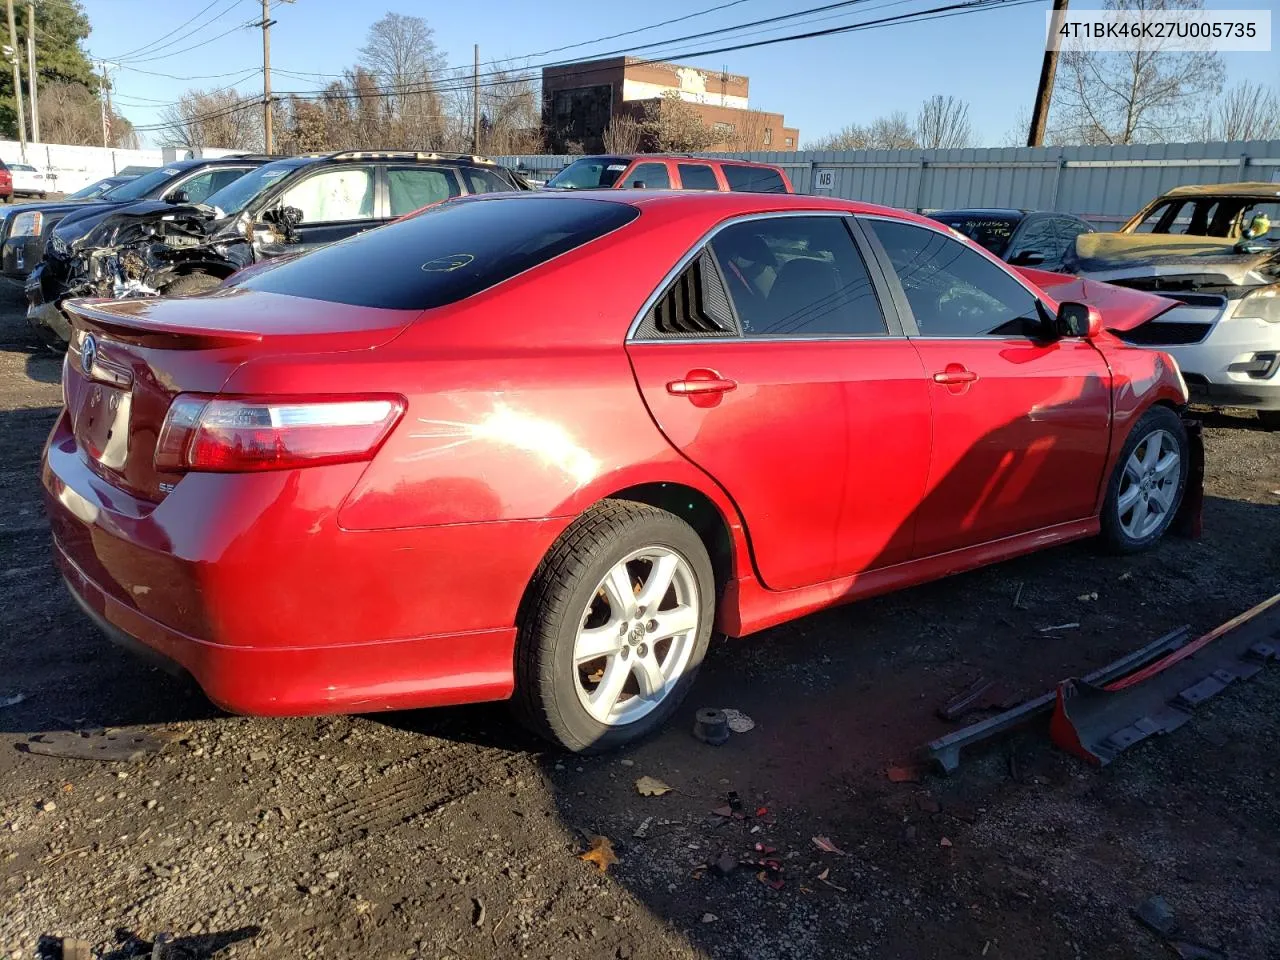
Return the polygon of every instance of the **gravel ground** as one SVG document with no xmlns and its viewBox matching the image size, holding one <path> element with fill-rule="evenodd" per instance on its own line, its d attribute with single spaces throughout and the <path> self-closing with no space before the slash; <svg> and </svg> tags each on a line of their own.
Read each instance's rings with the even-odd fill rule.
<svg viewBox="0 0 1280 960">
<path fill-rule="evenodd" d="M 0 959 L 52 955 L 49 937 L 80 937 L 112 959 L 139 955 L 158 931 L 173 931 L 188 957 L 657 958 L 1159 958 L 1166 952 L 1128 913 L 1146 895 L 1163 894 L 1190 935 L 1236 958 L 1280 957 L 1280 763 L 1280 667 L 1222 694 L 1176 734 L 1140 745 L 1100 772 L 1059 753 L 1034 729 L 974 753 L 954 778 L 891 784 L 885 764 L 948 729 L 934 709 L 981 674 L 1034 694 L 1185 623 L 1208 629 L 1280 589 L 1280 443 L 1247 418 L 1208 417 L 1208 499 L 1202 540 L 1170 540 L 1145 556 L 1117 560 L 1079 544 L 800 621 L 748 640 L 715 645 L 691 701 L 666 733 L 618 756 L 581 760 L 555 755 L 512 728 L 501 705 L 389 715 L 283 720 L 224 716 L 193 687 L 110 647 L 74 610 L 50 564 L 37 480 L 39 449 L 59 404 L 59 359 L 34 350 L 13 304 L 0 309 L 0 469 L 6 497 L 0 509 L 0 701 L 24 693 L 24 701 L 0 709 Z M 91 725 L 172 735 L 164 752 L 129 764 L 54 759 L 18 749 L 30 736 Z M 714 749 L 689 736 L 694 708 L 731 705 L 755 719 L 755 728 Z M 761 857 L 754 844 L 777 848 L 783 886 L 775 890 L 744 865 L 722 877 L 713 865 Z M 597 834 L 610 838 L 617 860 L 605 873 L 577 857 Z M 640 797 L 633 781 L 647 774 L 674 788 L 663 796 Z M 714 816 L 735 791 L 747 818 Z M 820 852 L 812 837 L 829 837 L 841 853 Z M 1044 634 L 1040 627 L 1067 622 L 1080 628 Z"/>
</svg>

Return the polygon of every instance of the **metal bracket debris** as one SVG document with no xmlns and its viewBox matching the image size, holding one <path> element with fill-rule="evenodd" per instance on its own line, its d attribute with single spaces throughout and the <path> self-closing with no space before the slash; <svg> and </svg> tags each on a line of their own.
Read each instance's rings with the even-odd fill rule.
<svg viewBox="0 0 1280 960">
<path fill-rule="evenodd" d="M 1262 670 L 1265 664 L 1280 659 L 1280 595 L 1276 595 L 1201 637 L 1131 675 L 1108 685 L 1067 679 L 1059 684 L 1049 731 L 1054 744 L 1096 766 L 1106 765 L 1118 754 L 1152 736 L 1171 732 L 1191 721 L 1196 708 L 1237 681 L 1250 679 Z"/>
<path fill-rule="evenodd" d="M 1005 732 L 1053 709 L 1057 696 L 1054 690 L 933 741 L 926 746 L 927 756 L 941 773 L 950 774 L 959 768 L 961 750 L 981 741 Z M 1084 678 L 1085 682 L 1097 685 L 1104 685 L 1135 670 L 1184 645 L 1190 634 L 1190 626 L 1183 626 L 1131 653 L 1095 671 Z"/>
</svg>

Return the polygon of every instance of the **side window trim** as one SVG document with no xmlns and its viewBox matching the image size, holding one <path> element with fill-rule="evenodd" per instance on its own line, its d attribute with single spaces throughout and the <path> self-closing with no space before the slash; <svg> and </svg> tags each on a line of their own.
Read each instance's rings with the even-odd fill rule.
<svg viewBox="0 0 1280 960">
<path fill-rule="evenodd" d="M 737 334 L 714 337 L 715 343 L 738 342 L 765 343 L 829 341 L 838 342 L 881 341 L 912 336 L 907 330 L 916 328 L 906 303 L 905 295 L 892 272 L 886 276 L 883 266 L 888 260 L 873 233 L 857 222 L 858 217 L 846 211 L 818 209 L 742 215 L 716 224 L 685 253 L 644 302 L 629 327 L 624 342 L 648 344 L 706 342 L 707 338 L 646 338 L 636 336 L 644 320 L 655 304 L 698 257 L 705 253 L 724 283 L 723 275 L 709 245 L 722 230 L 742 222 L 800 217 L 840 217 L 866 266 L 887 327 L 886 334 L 847 336 L 828 334 L 817 336 L 747 336 L 741 332 L 741 322 L 731 296 L 729 300 Z"/>
<path fill-rule="evenodd" d="M 921 333 L 901 283 L 887 253 L 873 229 L 864 228 L 869 243 L 875 250 L 893 295 L 895 304 L 899 311 L 906 337 L 917 339 L 980 342 L 994 342 L 995 338 L 990 334 L 959 337 L 928 336 Z M 963 244 L 988 260 L 997 268 L 1002 270 L 1039 303 L 1044 304 L 1042 292 L 1031 286 L 1013 269 L 993 256 L 977 243 Z M 940 229 L 913 221 L 873 214 L 860 214 L 855 216 L 854 220 L 884 221 L 892 223 L 903 223 L 937 233 L 954 242 L 964 243 Z M 1031 342 L 1033 337 L 1013 335 L 999 339 L 1021 339 Z"/>
</svg>

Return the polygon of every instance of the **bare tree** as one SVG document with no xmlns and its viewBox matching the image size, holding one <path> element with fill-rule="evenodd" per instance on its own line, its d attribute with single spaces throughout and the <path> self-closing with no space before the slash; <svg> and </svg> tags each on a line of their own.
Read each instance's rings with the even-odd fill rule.
<svg viewBox="0 0 1280 960">
<path fill-rule="evenodd" d="M 1012 124 L 1001 136 L 997 146 L 1006 147 L 1024 147 L 1027 143 L 1027 137 L 1031 121 L 1031 112 L 1025 105 L 1016 110 Z M 1046 137 L 1046 143 L 1051 142 L 1049 137 Z"/>
<path fill-rule="evenodd" d="M 919 110 L 916 123 L 916 138 L 920 147 L 927 149 L 945 149 L 971 146 L 972 133 L 969 118 L 969 104 L 950 95 L 939 94 L 926 99 Z"/>
<path fill-rule="evenodd" d="M 720 135 L 704 124 L 699 116 L 677 91 L 671 90 L 665 92 L 651 102 L 642 125 L 648 146 L 655 152 L 696 152 L 706 150 L 720 140 Z"/>
<path fill-rule="evenodd" d="M 167 146 L 180 146 L 190 149 L 209 147 L 236 149 L 261 149 L 263 142 L 261 123 L 261 111 L 254 109 L 257 99 L 243 97 L 234 91 L 222 90 L 203 91 L 189 90 L 174 104 L 165 108 L 159 117 L 166 128 L 161 134 L 161 142 Z"/>
<path fill-rule="evenodd" d="M 874 149 L 899 150 L 919 148 L 913 126 L 909 121 L 905 112 L 896 111 L 888 115 L 877 118 L 867 125 L 852 124 L 831 135 L 806 143 L 806 150 L 838 151 Z"/>
<path fill-rule="evenodd" d="M 503 67 L 494 67 L 480 91 L 481 117 L 481 142 L 477 148 L 487 154 L 504 155 L 540 152 L 542 146 L 540 93 L 538 86 L 530 77 Z"/>
<path fill-rule="evenodd" d="M 1280 93 L 1246 79 L 1229 88 L 1214 105 L 1206 121 L 1203 135 L 1205 139 L 1230 141 L 1280 139 Z"/>
<path fill-rule="evenodd" d="M 1096 145 L 1163 142 L 1197 135 L 1203 129 L 1203 105 L 1221 91 L 1225 69 L 1219 53 L 1205 51 L 1179 52 L 1162 49 L 1163 40 L 1143 40 L 1137 49 L 1123 52 L 1064 51 L 1059 60 L 1059 73 L 1050 115 L 1056 141 Z M 1204 0 L 1106 0 L 1105 9 L 1124 11 L 1175 11 L 1204 9 Z"/>
<path fill-rule="evenodd" d="M 640 124 L 630 114 L 624 114 L 613 118 L 603 134 L 603 144 L 605 152 L 621 154 L 630 154 L 638 152 L 640 147 L 643 131 Z"/>
<path fill-rule="evenodd" d="M 47 82 L 40 87 L 40 116 L 42 132 L 45 141 L 54 143 L 102 146 L 101 107 L 100 99 L 81 83 Z M 124 117 L 113 111 L 110 127 L 110 146 L 122 148 L 136 148 L 138 140 L 131 123 Z"/>
<path fill-rule="evenodd" d="M 870 137 L 868 129 L 864 126 L 856 124 L 851 124 L 834 133 L 805 143 L 805 149 L 817 151 L 843 151 L 862 150 L 870 148 Z"/>
<path fill-rule="evenodd" d="M 762 151 L 770 149 L 773 144 L 766 139 L 766 132 L 774 121 L 763 111 L 749 109 L 743 112 L 729 141 L 729 148 L 745 152 Z"/>
<path fill-rule="evenodd" d="M 436 46 L 432 29 L 424 18 L 388 12 L 368 29 L 365 46 L 360 49 L 360 66 L 383 90 L 393 118 L 399 123 L 399 134 L 405 146 L 423 149 L 438 148 L 444 135 L 445 119 L 437 80 L 445 68 L 445 58 Z"/>
</svg>

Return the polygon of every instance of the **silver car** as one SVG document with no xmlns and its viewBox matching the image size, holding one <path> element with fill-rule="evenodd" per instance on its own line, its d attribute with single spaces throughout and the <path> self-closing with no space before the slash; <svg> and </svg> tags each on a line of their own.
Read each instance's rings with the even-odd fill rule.
<svg viewBox="0 0 1280 960">
<path fill-rule="evenodd" d="M 1280 429 L 1280 183 L 1253 182 L 1179 187 L 1156 199 L 1116 232 L 1080 235 L 1068 268 L 1091 278 L 1159 294 L 1180 301 L 1182 305 L 1146 324 L 1120 335 L 1130 342 L 1163 350 L 1177 359 L 1194 401 L 1212 406 L 1253 408 L 1268 428 Z"/>
</svg>

